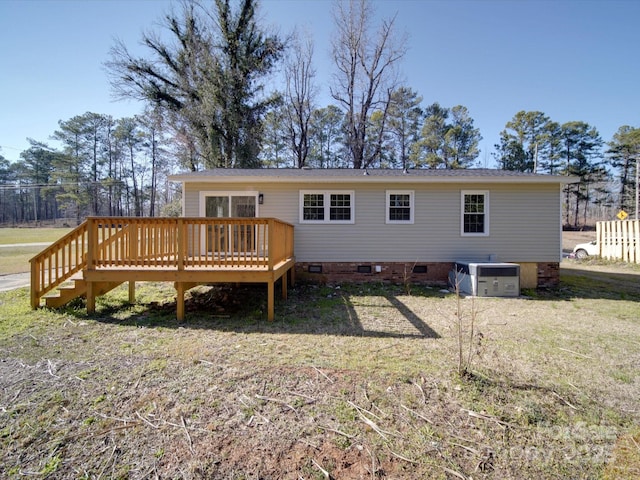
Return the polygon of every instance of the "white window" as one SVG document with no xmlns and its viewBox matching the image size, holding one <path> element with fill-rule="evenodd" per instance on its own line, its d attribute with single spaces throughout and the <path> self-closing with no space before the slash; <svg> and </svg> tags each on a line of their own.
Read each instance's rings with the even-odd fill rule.
<svg viewBox="0 0 640 480">
<path fill-rule="evenodd" d="M 489 236 L 489 191 L 461 191 L 461 236 Z"/>
<path fill-rule="evenodd" d="M 354 223 L 354 191 L 300 191 L 300 223 L 323 223 L 327 222 L 338 223 Z"/>
<path fill-rule="evenodd" d="M 414 191 L 386 191 L 386 224 L 414 224 Z"/>
</svg>

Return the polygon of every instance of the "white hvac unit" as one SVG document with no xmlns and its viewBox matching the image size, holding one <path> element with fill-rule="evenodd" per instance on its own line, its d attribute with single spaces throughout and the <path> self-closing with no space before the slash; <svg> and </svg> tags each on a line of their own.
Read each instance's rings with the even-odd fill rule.
<svg viewBox="0 0 640 480">
<path fill-rule="evenodd" d="M 449 282 L 452 287 L 458 286 L 459 293 L 482 297 L 516 297 L 520 295 L 520 268 L 519 264 L 505 263 L 459 261 L 454 263 L 454 268 L 449 275 Z"/>
</svg>

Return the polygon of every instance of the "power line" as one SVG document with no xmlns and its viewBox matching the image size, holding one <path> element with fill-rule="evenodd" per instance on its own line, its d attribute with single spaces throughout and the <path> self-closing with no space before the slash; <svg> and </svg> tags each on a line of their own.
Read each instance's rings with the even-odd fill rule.
<svg viewBox="0 0 640 480">
<path fill-rule="evenodd" d="M 0 184 L 0 190 L 20 190 L 27 189 L 44 188 L 67 187 L 71 186 L 76 187 L 92 185 L 97 185 L 105 187 L 108 187 L 109 185 L 102 184 L 101 182 L 76 182 L 74 183 L 67 183 L 45 184 L 20 184 L 16 183 L 12 184 Z M 112 186 L 123 185 L 124 183 L 123 181 L 119 181 L 112 184 Z"/>
</svg>

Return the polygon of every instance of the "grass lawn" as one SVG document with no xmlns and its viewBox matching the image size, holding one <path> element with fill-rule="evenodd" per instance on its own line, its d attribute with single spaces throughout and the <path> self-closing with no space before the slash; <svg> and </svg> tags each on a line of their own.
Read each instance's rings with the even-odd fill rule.
<svg viewBox="0 0 640 480">
<path fill-rule="evenodd" d="M 13 228 L 5 227 L 0 229 L 0 245 L 28 243 L 52 242 L 60 238 L 73 229 L 69 228 Z"/>
<path fill-rule="evenodd" d="M 21 247 L 0 247 L 0 275 L 28 272 L 30 271 L 30 265 L 29 260 L 42 250 L 44 247 L 27 246 L 27 247 L 19 246 Z"/>
<path fill-rule="evenodd" d="M 0 478 L 21 478 L 26 475 L 56 478 L 261 478 L 266 479 L 381 478 L 408 479 L 637 478 L 640 474 L 638 443 L 640 439 L 640 272 L 636 269 L 603 273 L 575 264 L 571 271 L 563 270 L 561 290 L 553 292 L 529 292 L 527 299 L 462 299 L 438 290 L 414 287 L 408 296 L 399 285 L 296 285 L 286 301 L 277 301 L 275 322 L 266 322 L 266 289 L 259 286 L 197 288 L 189 292 L 186 322 L 175 321 L 175 292 L 170 284 L 139 285 L 136 305 L 128 305 L 125 287 L 100 298 L 96 314 L 88 316 L 81 301 L 60 310 L 30 310 L 27 288 L 0 294 Z M 467 375 L 457 375 L 459 323 L 463 328 L 463 353 L 471 359 Z M 475 317 L 474 334 L 465 329 Z"/>
<path fill-rule="evenodd" d="M 32 243 L 53 242 L 63 236 L 71 230 L 70 228 L 0 228 L 0 275 L 19 273 L 30 271 L 30 267 L 29 260 L 46 247 L 40 246 L 22 246 L 2 247 L 6 245 Z"/>
</svg>

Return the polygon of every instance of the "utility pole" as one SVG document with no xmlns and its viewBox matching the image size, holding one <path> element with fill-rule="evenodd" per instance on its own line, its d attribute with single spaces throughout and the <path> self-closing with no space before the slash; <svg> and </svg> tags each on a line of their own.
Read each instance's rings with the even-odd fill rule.
<svg viewBox="0 0 640 480">
<path fill-rule="evenodd" d="M 33 187 L 34 199 L 34 216 L 35 226 L 38 226 L 38 204 L 37 199 L 38 189 L 37 187 Z"/>
</svg>

